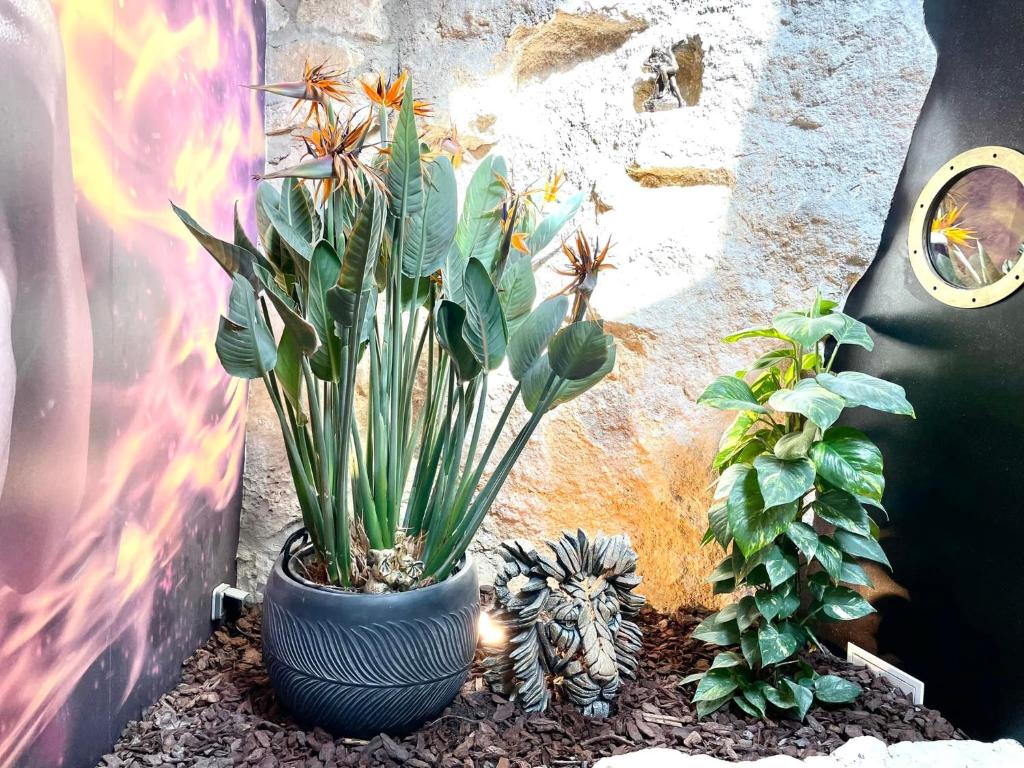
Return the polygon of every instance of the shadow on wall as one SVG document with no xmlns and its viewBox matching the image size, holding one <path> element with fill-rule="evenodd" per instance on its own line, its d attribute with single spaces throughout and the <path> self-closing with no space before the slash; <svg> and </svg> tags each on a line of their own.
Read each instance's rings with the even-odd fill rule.
<svg viewBox="0 0 1024 768">
<path fill-rule="evenodd" d="M 225 229 L 231 227 L 233 195 L 247 195 L 249 176 L 262 165 L 262 106 L 258 95 L 235 86 L 261 78 L 263 10 L 261 2 L 138 3 L 0 0 L 0 258 L 0 306 L 0 403 L 10 426 L 0 437 L 10 454 L 0 506 L 0 768 L 93 767 L 125 725 L 178 678 L 182 662 L 209 634 L 209 594 L 216 583 L 233 580 L 245 391 L 225 378 L 213 352 L 217 309 L 226 303 L 226 279 L 189 240 L 166 204 L 170 195 Z"/>
<path fill-rule="evenodd" d="M 855 425 L 872 431 L 887 461 L 886 499 L 891 517 L 885 544 L 898 579 L 910 592 L 910 601 L 887 600 L 880 603 L 879 649 L 926 682 L 927 700 L 975 738 L 1024 737 L 1024 669 L 1019 660 L 1024 621 L 1019 542 L 1024 538 L 1024 519 L 1020 512 L 1020 439 L 1024 429 L 1020 398 L 1024 343 L 1018 330 L 1024 317 L 1024 296 L 1019 292 L 988 308 L 959 310 L 934 301 L 914 278 L 907 252 L 908 220 L 917 196 L 932 174 L 958 153 L 981 145 L 1001 145 L 1024 152 L 1024 120 L 1020 107 L 1020 84 L 1024 79 L 1024 44 L 1019 35 L 1024 16 L 1015 0 L 994 0 L 981 6 L 966 0 L 925 0 L 926 20 L 939 52 L 939 64 L 914 137 L 874 264 L 850 296 L 849 310 L 876 329 L 876 349 L 870 356 L 851 350 L 837 359 L 840 364 L 902 383 L 917 410 L 918 420 L 894 422 L 859 413 Z"/>
</svg>

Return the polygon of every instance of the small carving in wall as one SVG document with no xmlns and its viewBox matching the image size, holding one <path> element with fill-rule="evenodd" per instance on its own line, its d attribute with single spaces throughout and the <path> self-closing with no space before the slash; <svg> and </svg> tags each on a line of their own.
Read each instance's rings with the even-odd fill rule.
<svg viewBox="0 0 1024 768">
<path fill-rule="evenodd" d="M 631 619 L 647 601 L 633 592 L 641 580 L 636 573 L 637 556 L 627 535 L 598 536 L 591 542 L 583 531 L 565 532 L 557 542 L 546 542 L 554 557 L 541 556 L 527 541 L 503 542 L 499 549 L 505 563 L 495 580 L 495 621 L 505 629 L 507 640 L 503 649 L 487 649 L 493 653 L 486 661 L 485 679 L 494 690 L 509 696 L 529 712 L 542 711 L 548 707 L 551 685 L 589 716 L 608 717 L 623 677 L 634 679 L 638 663 L 636 655 L 641 646 L 641 630 Z"/>
<path fill-rule="evenodd" d="M 646 76 L 637 80 L 634 86 L 634 106 L 638 112 L 670 110 L 697 105 L 703 88 L 704 58 L 703 44 L 699 35 L 694 35 L 675 43 L 653 48 L 641 66 Z"/>
<path fill-rule="evenodd" d="M 654 47 L 643 65 L 644 70 L 654 75 L 654 87 L 652 93 L 645 103 L 645 110 L 654 112 L 667 106 L 683 107 L 683 101 L 675 79 L 678 72 L 678 65 L 670 49 L 666 47 Z"/>
</svg>

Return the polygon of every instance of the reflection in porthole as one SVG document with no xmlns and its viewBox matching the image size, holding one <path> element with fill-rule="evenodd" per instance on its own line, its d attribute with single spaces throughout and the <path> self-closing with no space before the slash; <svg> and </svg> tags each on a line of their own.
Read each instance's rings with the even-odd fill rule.
<svg viewBox="0 0 1024 768">
<path fill-rule="evenodd" d="M 947 283 L 957 288 L 976 289 L 992 284 L 1010 272 L 1021 256 L 1024 245 L 1024 185 L 1011 173 L 999 167 L 979 167 L 964 173 L 945 190 L 932 210 L 929 229 L 928 255 L 935 272 Z"/>
</svg>

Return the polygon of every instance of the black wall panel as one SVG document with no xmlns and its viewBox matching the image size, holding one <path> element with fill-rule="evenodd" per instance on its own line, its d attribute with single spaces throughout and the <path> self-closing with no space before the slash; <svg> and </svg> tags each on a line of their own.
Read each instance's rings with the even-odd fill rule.
<svg viewBox="0 0 1024 768">
<path fill-rule="evenodd" d="M 915 279 L 907 254 L 908 219 L 921 188 L 948 159 L 972 147 L 992 144 L 1024 151 L 1024 8 L 1020 0 L 925 0 L 926 23 L 938 51 L 937 70 L 917 125 L 875 261 L 849 297 L 847 311 L 875 329 L 875 352 L 844 347 L 838 368 L 861 370 L 902 383 L 918 413 L 917 421 L 857 412 L 849 421 L 876 437 L 885 457 L 888 482 L 885 500 L 891 519 L 884 529 L 896 581 L 909 590 L 909 600 L 890 596 L 877 602 L 882 617 L 878 637 L 880 653 L 897 657 L 901 666 L 926 681 L 926 701 L 977 738 L 1024 737 L 1024 489 L 1020 480 L 1024 439 L 1024 290 L 986 309 L 955 309 L 932 299 Z"/>
</svg>

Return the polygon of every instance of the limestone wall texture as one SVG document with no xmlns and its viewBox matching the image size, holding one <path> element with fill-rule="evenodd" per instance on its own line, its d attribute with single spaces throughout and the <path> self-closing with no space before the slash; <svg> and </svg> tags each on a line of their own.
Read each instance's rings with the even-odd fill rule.
<svg viewBox="0 0 1024 768">
<path fill-rule="evenodd" d="M 505 487 L 477 544 L 483 558 L 498 537 L 548 537 L 566 526 L 630 534 L 640 555 L 646 595 L 657 607 L 712 601 L 704 577 L 720 552 L 698 546 L 705 524 L 709 464 L 723 418 L 694 404 L 704 385 L 715 375 L 744 367 L 757 345 L 720 345 L 722 334 L 764 320 L 782 308 L 808 299 L 816 288 L 843 297 L 872 259 L 936 59 L 919 3 L 909 0 L 635 0 L 595 3 L 573 0 L 268 0 L 267 80 L 294 79 L 305 60 L 330 60 L 356 75 L 407 68 L 413 73 L 418 94 L 435 102 L 439 122 L 454 124 L 468 156 L 461 173 L 471 174 L 475 155 L 498 151 L 510 159 L 517 185 L 543 179 L 552 168 L 564 168 L 567 189 L 582 189 L 588 196 L 575 224 L 616 243 L 593 302 L 620 343 L 617 368 L 604 384 L 549 416 Z M 297 512 L 272 410 L 254 387 L 249 422 L 239 573 L 242 584 L 257 589 Z M 681 109 L 641 111 L 652 84 L 641 68 L 654 45 L 673 46 L 680 66 Z M 537 270 L 541 296 L 560 288 L 556 257 Z M 286 124 L 287 107 L 269 102 L 268 129 Z M 286 160 L 284 140 L 269 140 L 268 163 Z"/>
</svg>

